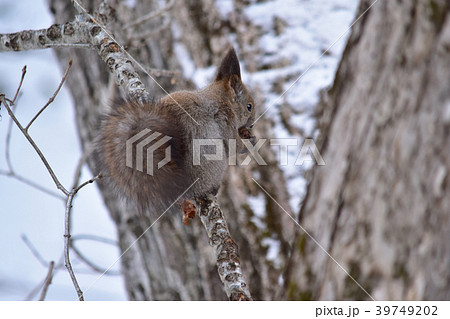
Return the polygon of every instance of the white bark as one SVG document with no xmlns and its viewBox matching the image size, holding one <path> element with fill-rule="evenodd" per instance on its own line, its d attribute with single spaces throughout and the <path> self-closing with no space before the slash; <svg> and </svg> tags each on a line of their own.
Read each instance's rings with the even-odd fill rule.
<svg viewBox="0 0 450 319">
<path fill-rule="evenodd" d="M 116 83 L 121 86 L 130 98 L 139 98 L 148 95 L 135 69 L 131 60 L 120 44 L 108 35 L 105 27 L 95 22 L 84 14 L 78 14 L 73 21 L 62 24 L 54 24 L 47 29 L 33 30 L 29 30 L 8 34 L 0 34 L 0 51 L 18 51 L 42 49 L 61 47 L 77 47 L 95 50 L 109 68 L 110 72 L 114 74 Z"/>
</svg>

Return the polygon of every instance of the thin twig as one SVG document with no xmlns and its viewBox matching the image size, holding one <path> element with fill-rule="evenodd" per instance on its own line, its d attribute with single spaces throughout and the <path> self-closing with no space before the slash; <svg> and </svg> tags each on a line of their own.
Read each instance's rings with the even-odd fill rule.
<svg viewBox="0 0 450 319">
<path fill-rule="evenodd" d="M 79 187 L 74 188 L 73 192 L 75 192 L 75 194 L 82 188 L 87 185 L 92 183 L 101 178 L 103 177 L 101 176 L 103 175 L 99 174 L 94 177 L 86 181 L 78 186 Z"/>
<path fill-rule="evenodd" d="M 65 217 L 65 222 L 64 245 L 64 249 L 65 265 L 68 271 L 78 296 L 78 301 L 84 301 L 83 293 L 79 285 L 75 275 L 71 264 L 69 251 L 70 243 L 70 217 L 72 205 L 73 200 L 76 193 L 72 191 L 68 196 L 66 204 Z"/>
<path fill-rule="evenodd" d="M 29 179 L 20 175 L 19 175 L 14 171 L 10 171 L 0 170 L 0 175 L 1 175 L 12 178 L 27 185 L 44 193 L 51 196 L 63 201 L 65 201 L 66 197 L 60 194 L 48 189 Z"/>
<path fill-rule="evenodd" d="M 56 90 L 49 100 L 48 101 L 32 119 L 25 128 L 25 131 L 29 132 L 28 131 L 29 128 L 32 124 L 48 106 L 49 105 L 53 102 L 60 90 L 65 81 L 66 78 L 69 72 L 72 65 L 72 59 L 69 60 L 68 66 Z"/>
<path fill-rule="evenodd" d="M 41 290 L 45 283 L 45 278 L 44 280 L 34 287 L 27 295 L 24 299 L 24 301 L 28 301 L 32 300 L 37 293 Z M 57 271 L 64 268 L 63 261 L 63 255 L 55 266 L 54 264 L 53 273 L 53 277 L 56 275 Z M 50 263 L 45 262 L 49 265 Z"/>
<path fill-rule="evenodd" d="M 10 144 L 13 120 L 10 118 L 8 125 L 5 150 L 6 163 L 10 172 L 14 174 L 10 157 Z M 15 103 L 18 96 L 23 83 L 26 72 L 27 66 L 25 65 L 22 69 L 22 73 L 20 81 L 17 89 L 13 99 L 9 102 L 11 103 L 13 112 L 15 112 L 15 107 L 16 109 Z M 0 103 L 1 105 L 1 100 Z"/>
<path fill-rule="evenodd" d="M 153 11 L 137 19 L 132 22 L 125 25 L 124 28 L 130 28 L 157 17 L 170 10 L 175 2 L 174 0 L 170 0 L 165 6 L 158 10 Z"/>
<path fill-rule="evenodd" d="M 49 264 L 42 256 L 34 246 L 25 234 L 23 234 L 22 233 L 21 238 L 25 244 L 40 263 L 45 267 L 49 267 Z"/>
<path fill-rule="evenodd" d="M 86 161 L 93 151 L 94 145 L 93 143 L 88 143 L 85 147 L 84 151 L 79 161 L 75 170 L 73 182 L 72 187 L 72 189 L 78 187 L 81 176 L 83 166 L 86 162 Z"/>
<path fill-rule="evenodd" d="M 70 43 L 56 44 L 50 43 L 44 45 L 44 48 L 68 48 L 87 49 L 95 49 L 91 44 L 77 43 Z"/>
<path fill-rule="evenodd" d="M 14 175 L 14 172 L 11 159 L 10 152 L 10 144 L 12 133 L 13 121 L 11 117 L 8 123 L 8 126 L 6 135 L 5 152 L 5 158 L 7 166 L 9 171 Z M 15 111 L 15 104 L 12 104 L 13 112 Z M 0 99 L 0 104 L 2 103 Z"/>
<path fill-rule="evenodd" d="M 179 71 L 174 71 L 162 69 L 156 69 L 150 68 L 146 70 L 147 72 L 156 77 L 181 77 L 181 72 Z"/>
<path fill-rule="evenodd" d="M 46 159 L 34 141 L 28 133 L 23 127 L 18 120 L 9 104 L 14 105 L 14 102 L 18 95 L 26 72 L 26 65 L 22 70 L 22 75 L 20 83 L 15 95 L 12 101 L 7 100 L 4 94 L 0 94 L 0 100 L 5 106 L 7 110 L 10 117 L 14 122 L 19 129 L 33 147 L 38 154 L 41 159 L 49 172 L 57 187 L 59 189 L 66 195 L 68 195 L 68 191 L 64 188 L 57 178 Z M 9 168 L 13 172 L 11 163 L 9 157 L 9 151 L 7 153 L 7 160 Z M 7 151 L 9 149 L 10 131 L 7 140 Z"/>
<path fill-rule="evenodd" d="M 72 4 L 78 13 L 81 14 L 83 13 L 84 9 L 78 2 L 77 0 L 71 0 Z"/>
<path fill-rule="evenodd" d="M 156 37 L 161 32 L 169 27 L 171 22 L 169 18 L 165 19 L 162 25 L 157 28 L 153 30 L 146 31 L 141 33 L 134 34 L 129 35 L 129 39 L 132 40 L 147 40 L 147 41 Z"/>
<path fill-rule="evenodd" d="M 72 237 L 72 239 L 70 242 L 70 247 L 75 253 L 78 257 L 80 259 L 86 264 L 93 270 L 96 272 L 100 273 L 103 275 L 117 276 L 121 275 L 120 271 L 117 271 L 103 268 L 97 265 L 88 258 L 82 254 L 80 250 L 74 245 L 74 241 Z"/>
<path fill-rule="evenodd" d="M 53 275 L 54 263 L 55 265 L 54 261 L 51 261 L 49 265 L 49 267 L 47 275 L 45 280 L 44 283 L 41 294 L 39 300 L 44 302 L 48 288 L 52 281 Z"/>
<path fill-rule="evenodd" d="M 37 285 L 27 294 L 23 300 L 24 301 L 29 301 L 33 300 L 34 296 L 40 291 L 44 283 L 44 280 Z"/>
<path fill-rule="evenodd" d="M 18 120 L 11 109 L 8 102 L 5 97 L 4 94 L 0 94 L 0 101 L 2 101 L 6 108 L 10 117 L 12 118 L 16 125 L 32 146 L 41 159 L 47 169 L 53 180 L 57 188 L 62 191 L 65 195 L 69 195 L 69 193 L 59 181 L 47 160 L 37 145 L 25 129 Z"/>
<path fill-rule="evenodd" d="M 114 246 L 118 246 L 119 245 L 117 241 L 107 238 L 95 235 L 89 234 L 78 234 L 72 236 L 72 241 L 83 240 L 87 240 L 94 241 L 98 242 L 103 243 Z"/>
<path fill-rule="evenodd" d="M 80 189 L 100 178 L 100 174 L 78 186 L 77 186 L 81 171 L 82 166 L 85 161 L 88 154 L 85 153 L 81 159 L 76 171 L 74 185 L 71 192 L 68 192 L 59 181 L 43 154 L 28 132 L 29 128 L 32 124 L 46 108 L 50 104 L 51 104 L 59 92 L 67 76 L 73 61 L 70 60 L 69 65 L 60 83 L 55 92 L 44 107 L 37 113 L 25 128 L 21 124 L 14 114 L 14 103 L 19 94 L 26 70 L 25 66 L 22 71 L 22 76 L 19 87 L 12 101 L 4 96 L 4 94 L 0 94 L 0 104 L 3 103 L 11 119 L 8 130 L 7 143 L 7 159 L 9 172 L 0 172 L 9 176 L 13 176 L 17 178 L 12 167 L 9 155 L 9 149 L 12 124 L 13 121 L 38 154 L 51 176 L 56 185 L 66 196 L 64 247 L 64 257 L 65 265 L 69 273 L 78 296 L 78 300 L 84 300 L 83 293 L 80 288 L 77 281 L 70 262 L 69 250 L 70 244 L 70 219 L 72 206 L 74 198 Z M 39 261 L 43 265 L 49 265 L 49 269 L 48 274 L 43 284 L 43 289 L 39 300 L 44 300 L 49 284 L 50 285 L 53 274 L 53 270 L 55 269 L 53 261 L 48 264 L 31 243 L 24 234 L 22 238 L 33 254 Z M 31 185 L 37 186 L 27 180 L 25 181 Z M 44 188 L 36 187 L 42 190 Z"/>
<path fill-rule="evenodd" d="M 70 233 L 71 227 L 71 212 L 73 200 L 79 190 L 88 184 L 92 183 L 102 176 L 98 175 L 93 178 L 83 183 L 74 189 L 68 194 L 67 198 L 65 214 L 65 221 L 64 244 L 64 249 L 65 265 L 69 273 L 78 296 L 78 301 L 84 301 L 83 293 L 79 285 L 72 267 L 70 259 L 70 254 L 69 252 L 71 244 L 70 243 L 71 237 Z"/>
<path fill-rule="evenodd" d="M 65 200 L 65 198 L 58 193 L 56 193 L 36 183 L 31 180 L 16 173 L 13 167 L 10 154 L 10 147 L 11 143 L 12 129 L 14 121 L 11 116 L 9 121 L 6 135 L 5 150 L 5 159 L 8 171 L 0 170 L 0 174 L 5 176 L 14 178 L 19 181 L 23 183 L 58 199 Z M 11 109 L 13 113 L 16 111 L 17 106 L 16 101 L 19 95 L 20 89 L 22 85 L 26 72 L 26 64 L 22 70 L 22 74 L 21 79 L 19 83 L 18 88 L 13 99 L 11 100 L 5 98 L 11 105 Z"/>
<path fill-rule="evenodd" d="M 17 98 L 21 88 L 26 72 L 26 67 L 27 69 L 26 64 L 22 69 L 22 73 L 20 83 L 19 81 L 19 85 L 17 89 L 14 97 L 12 101 L 11 100 L 12 104 L 15 104 L 15 102 Z"/>
<path fill-rule="evenodd" d="M 121 274 L 120 271 L 116 271 L 108 269 L 104 269 L 98 266 L 82 254 L 81 251 L 76 248 L 75 243 L 78 240 L 88 240 L 95 241 L 108 244 L 117 247 L 118 243 L 116 241 L 106 238 L 94 235 L 86 234 L 80 234 L 71 237 L 70 246 L 80 259 L 84 262 L 95 271 L 107 275 L 112 275 L 116 276 Z"/>
</svg>

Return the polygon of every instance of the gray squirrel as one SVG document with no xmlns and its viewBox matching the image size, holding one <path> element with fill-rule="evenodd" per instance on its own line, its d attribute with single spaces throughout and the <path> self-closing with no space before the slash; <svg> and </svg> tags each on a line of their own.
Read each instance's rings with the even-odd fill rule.
<svg viewBox="0 0 450 319">
<path fill-rule="evenodd" d="M 149 211 L 152 216 L 160 216 L 171 206 L 182 210 L 183 223 L 189 226 L 189 219 L 194 218 L 196 211 L 194 201 L 209 194 L 216 195 L 222 181 L 228 162 L 229 148 L 236 146 L 236 151 L 241 153 L 247 150 L 241 139 L 247 139 L 254 145 L 255 139 L 250 130 L 255 119 L 255 104 L 251 95 L 241 80 L 239 60 L 233 48 L 230 48 L 221 63 L 214 81 L 205 88 L 195 91 L 178 91 L 146 104 L 135 101 L 128 101 L 113 108 L 102 120 L 97 147 L 99 169 L 105 183 L 112 184 L 113 188 L 123 197 L 134 204 L 142 212 Z M 194 165 L 194 139 L 214 139 L 223 142 L 223 158 L 219 160 L 207 160 L 202 157 L 199 165 Z M 150 154 L 153 165 L 152 174 L 148 174 L 147 166 L 148 160 L 147 149 L 159 141 L 160 145 Z M 145 140 L 152 140 L 139 154 L 136 147 L 129 148 L 131 141 L 136 145 Z M 215 146 L 201 146 L 201 155 L 215 152 Z M 142 164 L 128 165 L 137 158 Z M 158 163 L 165 163 L 159 167 Z M 134 166 L 140 165 L 140 169 Z"/>
</svg>

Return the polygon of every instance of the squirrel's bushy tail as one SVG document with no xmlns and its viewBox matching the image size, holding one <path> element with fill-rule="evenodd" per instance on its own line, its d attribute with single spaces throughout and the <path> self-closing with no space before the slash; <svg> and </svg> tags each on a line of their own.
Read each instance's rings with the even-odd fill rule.
<svg viewBox="0 0 450 319">
<path fill-rule="evenodd" d="M 163 102 L 156 101 L 149 104 L 141 104 L 137 102 L 127 102 L 119 105 L 103 118 L 101 126 L 101 132 L 97 144 L 98 171 L 103 175 L 103 182 L 112 186 L 118 194 L 136 205 L 141 212 L 149 211 L 153 217 L 159 216 L 173 204 L 172 208 L 177 205 L 176 201 L 190 185 L 190 181 L 185 179 L 186 142 L 184 138 L 183 125 L 175 125 L 179 120 Z"/>
</svg>

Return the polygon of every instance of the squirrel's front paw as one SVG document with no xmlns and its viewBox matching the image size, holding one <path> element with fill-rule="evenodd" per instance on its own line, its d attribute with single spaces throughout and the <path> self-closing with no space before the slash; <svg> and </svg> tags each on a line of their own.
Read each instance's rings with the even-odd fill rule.
<svg viewBox="0 0 450 319">
<path fill-rule="evenodd" d="M 188 226 L 190 223 L 189 219 L 194 219 L 197 211 L 197 209 L 194 204 L 193 201 L 189 200 L 184 200 L 184 201 L 182 204 L 182 214 L 183 224 Z"/>
</svg>

